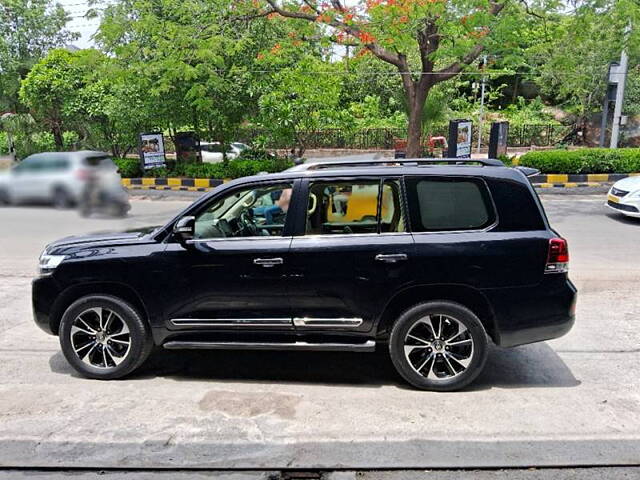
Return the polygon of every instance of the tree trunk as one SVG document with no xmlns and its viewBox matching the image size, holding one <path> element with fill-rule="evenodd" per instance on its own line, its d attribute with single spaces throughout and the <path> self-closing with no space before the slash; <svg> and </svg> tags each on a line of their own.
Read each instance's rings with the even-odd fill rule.
<svg viewBox="0 0 640 480">
<path fill-rule="evenodd" d="M 423 82 L 416 82 L 411 90 L 407 94 L 407 101 L 409 108 L 409 117 L 407 134 L 406 158 L 420 158 L 422 155 L 422 141 L 423 113 L 426 101 L 430 88 Z"/>
<path fill-rule="evenodd" d="M 54 139 L 55 146 L 57 151 L 63 151 L 64 149 L 64 142 L 62 132 L 59 123 L 56 122 L 52 127 L 52 132 Z"/>
</svg>

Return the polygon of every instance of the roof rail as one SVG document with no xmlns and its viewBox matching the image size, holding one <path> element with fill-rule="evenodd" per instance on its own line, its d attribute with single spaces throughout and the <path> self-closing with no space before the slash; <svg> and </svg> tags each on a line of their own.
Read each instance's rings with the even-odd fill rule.
<svg viewBox="0 0 640 480">
<path fill-rule="evenodd" d="M 347 156 L 346 158 L 338 159 L 327 161 L 320 160 L 309 162 L 293 167 L 288 170 L 302 171 L 315 170 L 338 167 L 365 166 L 413 166 L 425 164 L 431 165 L 438 164 L 463 165 L 471 165 L 478 164 L 482 166 L 496 166 L 501 167 L 505 165 L 499 160 L 493 159 L 468 159 L 436 158 L 417 158 L 411 159 L 399 158 L 401 159 L 381 158 L 363 159 L 349 160 Z"/>
</svg>

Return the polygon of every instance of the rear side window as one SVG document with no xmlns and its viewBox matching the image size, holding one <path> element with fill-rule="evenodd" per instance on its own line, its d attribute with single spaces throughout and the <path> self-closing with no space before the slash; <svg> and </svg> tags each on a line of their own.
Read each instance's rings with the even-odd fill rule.
<svg viewBox="0 0 640 480">
<path fill-rule="evenodd" d="M 498 231 L 529 231 L 544 230 L 546 227 L 542 213 L 534 197 L 535 193 L 531 191 L 527 185 L 514 181 L 499 179 L 487 178 L 487 182 L 498 210 L 499 224 L 496 229 Z"/>
<path fill-rule="evenodd" d="M 406 180 L 412 230 L 418 232 L 453 231 L 483 229 L 495 223 L 495 215 L 486 185 L 480 179 L 464 177 L 408 177 Z"/>
</svg>

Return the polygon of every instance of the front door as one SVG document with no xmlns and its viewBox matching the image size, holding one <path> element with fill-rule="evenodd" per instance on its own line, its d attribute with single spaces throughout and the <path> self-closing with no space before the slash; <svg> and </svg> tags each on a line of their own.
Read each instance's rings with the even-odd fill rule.
<svg viewBox="0 0 640 480">
<path fill-rule="evenodd" d="M 291 238 L 287 213 L 293 190 L 293 182 L 280 182 L 245 186 L 215 198 L 196 213 L 194 238 L 187 247 L 173 241 L 167 248 L 166 257 L 175 274 L 168 295 L 171 299 L 167 304 L 166 315 L 170 328 L 249 328 L 292 329 L 290 307 L 287 296 L 288 286 L 289 253 Z"/>
<path fill-rule="evenodd" d="M 290 297 L 295 327 L 301 331 L 328 329 L 363 332 L 368 332 L 391 296 L 410 281 L 409 269 L 413 247 L 412 237 L 405 229 L 401 183 L 398 179 L 361 178 L 333 180 L 311 180 L 306 184 L 305 195 L 309 200 L 302 234 L 293 237 L 290 262 L 293 288 Z"/>
</svg>

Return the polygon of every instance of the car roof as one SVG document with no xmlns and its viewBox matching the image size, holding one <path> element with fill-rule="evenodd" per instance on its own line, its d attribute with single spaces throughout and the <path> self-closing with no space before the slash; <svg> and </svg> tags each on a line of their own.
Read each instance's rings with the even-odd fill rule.
<svg viewBox="0 0 640 480">
<path fill-rule="evenodd" d="M 63 158 L 70 159 L 78 159 L 96 157 L 112 157 L 109 153 L 98 151 L 83 150 L 81 151 L 53 152 L 45 152 L 33 154 L 25 158 L 25 160 L 28 159 L 51 160 Z"/>
<path fill-rule="evenodd" d="M 377 177 L 410 176 L 415 175 L 491 177 L 496 178 L 508 179 L 520 182 L 528 182 L 526 176 L 518 169 L 507 167 L 498 160 L 488 159 L 371 159 L 354 161 L 346 159 L 338 159 L 330 161 L 309 162 L 278 173 L 266 173 L 234 180 L 226 185 L 231 186 L 260 181 L 288 180 L 300 178 Z"/>
</svg>

